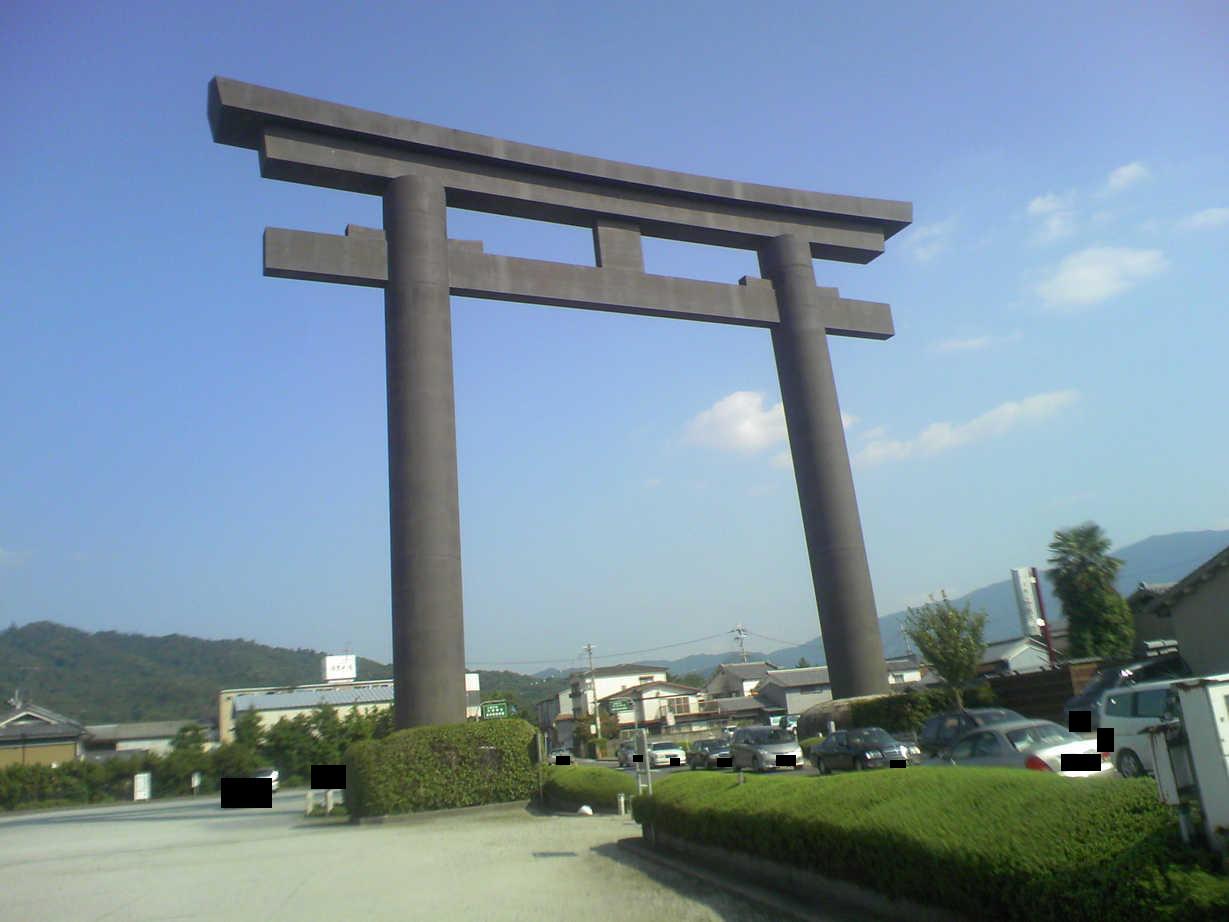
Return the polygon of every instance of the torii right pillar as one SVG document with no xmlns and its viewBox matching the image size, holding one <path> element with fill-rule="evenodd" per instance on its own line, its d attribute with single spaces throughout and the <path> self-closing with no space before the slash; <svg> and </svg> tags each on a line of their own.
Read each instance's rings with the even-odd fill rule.
<svg viewBox="0 0 1229 922">
<path fill-rule="evenodd" d="M 760 273 L 774 284 L 780 322 L 772 328 L 772 338 L 820 624 L 833 698 L 845 698 L 888 692 L 888 683 L 881 635 L 827 339 L 820 290 L 816 285 L 809 242 L 789 233 L 769 240 L 759 251 Z"/>
</svg>

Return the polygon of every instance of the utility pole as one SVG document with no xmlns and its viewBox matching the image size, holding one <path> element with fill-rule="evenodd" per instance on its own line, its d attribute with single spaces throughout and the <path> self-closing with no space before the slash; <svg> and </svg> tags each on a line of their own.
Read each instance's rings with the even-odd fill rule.
<svg viewBox="0 0 1229 922">
<path fill-rule="evenodd" d="M 740 650 L 743 664 L 747 662 L 747 657 L 745 649 L 744 640 L 746 632 L 740 622 L 731 633 L 735 633 Z"/>
<path fill-rule="evenodd" d="M 589 693 L 590 697 L 586 704 L 586 708 L 594 719 L 596 726 L 597 716 L 597 709 L 596 692 L 594 671 L 592 655 L 593 644 L 588 643 L 583 647 L 588 655 L 589 667 Z"/>
<path fill-rule="evenodd" d="M 902 621 L 898 626 L 905 644 L 906 655 L 911 658 L 913 655 L 909 636 L 908 635 L 905 624 Z"/>
</svg>

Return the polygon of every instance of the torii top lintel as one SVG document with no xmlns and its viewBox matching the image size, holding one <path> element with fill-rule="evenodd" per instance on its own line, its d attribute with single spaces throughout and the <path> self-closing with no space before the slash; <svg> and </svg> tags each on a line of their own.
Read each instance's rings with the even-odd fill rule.
<svg viewBox="0 0 1229 922">
<path fill-rule="evenodd" d="M 815 258 L 865 264 L 883 252 L 883 241 L 912 223 L 912 205 L 907 202 L 813 192 L 692 175 L 565 152 L 399 118 L 216 76 L 209 84 L 208 113 L 214 141 L 259 151 L 263 177 L 380 195 L 391 178 L 410 172 L 432 175 L 444 185 L 449 206 L 588 227 L 598 221 L 625 222 L 648 236 L 755 250 L 768 238 L 790 233 L 806 239 Z"/>
</svg>

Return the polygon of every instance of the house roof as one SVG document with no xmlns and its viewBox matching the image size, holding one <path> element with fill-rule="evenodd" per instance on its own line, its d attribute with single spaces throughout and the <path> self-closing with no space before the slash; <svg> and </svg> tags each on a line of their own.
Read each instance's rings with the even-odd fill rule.
<svg viewBox="0 0 1229 922">
<path fill-rule="evenodd" d="M 115 742 L 148 739 L 171 739 L 177 734 L 180 728 L 186 724 L 195 724 L 202 727 L 206 739 L 216 738 L 216 731 L 213 727 L 194 720 L 175 720 L 170 721 L 135 722 L 97 725 L 89 725 L 85 727 L 91 742 Z"/>
<path fill-rule="evenodd" d="M 712 703 L 716 704 L 720 714 L 763 711 L 766 709 L 765 703 L 754 696 L 739 696 L 737 697 L 715 699 Z"/>
<path fill-rule="evenodd" d="M 375 685 L 344 685 L 278 692 L 260 692 L 236 695 L 233 701 L 234 711 L 255 710 L 260 711 L 305 708 L 312 708 L 324 704 L 339 706 L 362 704 L 388 703 L 393 701 L 393 683 L 391 681 Z"/>
<path fill-rule="evenodd" d="M 993 642 L 986 645 L 981 662 L 985 664 L 1011 659 L 1032 648 L 1044 653 L 1046 650 L 1044 642 L 1034 637 L 1017 637 L 1005 640 Z"/>
<path fill-rule="evenodd" d="M 658 686 L 678 689 L 690 693 L 698 693 L 698 688 L 675 682 L 653 681 L 625 688 L 598 699 L 601 702 L 628 696 L 629 694 L 640 693 L 651 687 Z"/>
<path fill-rule="evenodd" d="M 1143 611 L 1150 614 L 1170 614 L 1174 605 L 1180 600 L 1196 591 L 1223 569 L 1229 566 L 1229 546 L 1221 551 L 1180 580 L 1146 606 Z"/>
<path fill-rule="evenodd" d="M 85 734 L 86 730 L 80 723 L 51 710 L 37 705 L 25 704 L 0 715 L 0 740 L 78 739 Z"/>
<path fill-rule="evenodd" d="M 718 665 L 718 671 L 730 674 L 744 680 L 763 677 L 770 670 L 774 670 L 778 668 L 775 664 L 765 661 L 724 664 Z"/>
<path fill-rule="evenodd" d="M 654 673 L 667 673 L 666 667 L 640 664 L 617 664 L 619 665 L 597 667 L 592 670 L 592 675 L 605 677 L 627 675 L 640 675 Z M 590 674 L 589 670 L 577 670 L 569 674 L 569 678 L 584 677 Z"/>
<path fill-rule="evenodd" d="M 828 667 L 809 667 L 774 670 L 768 670 L 763 681 L 768 682 L 786 688 L 790 688 L 813 685 L 821 685 L 830 684 Z"/>
</svg>

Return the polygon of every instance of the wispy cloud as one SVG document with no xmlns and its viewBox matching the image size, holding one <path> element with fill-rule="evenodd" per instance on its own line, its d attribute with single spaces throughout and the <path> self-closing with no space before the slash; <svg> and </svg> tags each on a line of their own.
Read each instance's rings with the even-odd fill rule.
<svg viewBox="0 0 1229 922">
<path fill-rule="evenodd" d="M 1136 161 L 1114 169 L 1106 179 L 1106 192 L 1113 193 L 1121 191 L 1149 177 L 1151 173 L 1142 162 Z"/>
<path fill-rule="evenodd" d="M 1075 307 L 1095 304 L 1125 292 L 1140 282 L 1161 273 L 1168 268 L 1168 262 L 1161 250 L 1114 247 L 1091 247 L 1068 256 L 1037 287 L 1037 292 L 1049 305 L 1057 307 Z"/>
<path fill-rule="evenodd" d="M 905 248 L 918 263 L 927 263 L 949 248 L 956 225 L 955 217 L 944 221 L 927 225 L 915 225 L 904 242 Z"/>
<path fill-rule="evenodd" d="M 1203 210 L 1188 216 L 1177 223 L 1180 228 L 1188 230 L 1198 230 L 1211 229 L 1229 224 L 1229 207 L 1216 207 Z"/>
<path fill-rule="evenodd" d="M 1039 243 L 1049 243 L 1071 235 L 1075 230 L 1076 225 L 1075 212 L 1072 206 L 1073 193 L 1058 194 L 1049 193 L 1032 199 L 1025 210 L 1028 216 L 1040 222 L 1034 240 Z"/>
<path fill-rule="evenodd" d="M 1017 331 L 1009 335 L 1002 336 L 992 335 L 987 335 L 965 338 L 956 338 L 944 340 L 937 343 L 932 347 L 934 351 L 945 353 L 979 351 L 1001 343 L 1020 340 L 1021 334 Z"/>
<path fill-rule="evenodd" d="M 964 423 L 937 422 L 929 424 L 913 439 L 903 440 L 876 439 L 867 442 L 854 458 L 856 463 L 871 465 L 914 457 L 927 457 L 946 452 L 961 446 L 1001 436 L 1021 425 L 1040 422 L 1051 417 L 1078 400 L 1078 391 L 1069 389 L 1038 394 L 1016 401 L 1006 402 Z"/>
<path fill-rule="evenodd" d="M 783 402 L 767 405 L 763 392 L 739 391 L 726 396 L 692 418 L 685 427 L 684 437 L 689 442 L 736 453 L 752 454 L 773 447 L 788 440 Z M 857 424 L 858 416 L 842 411 L 842 425 L 846 430 Z"/>
</svg>

